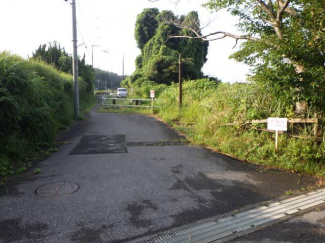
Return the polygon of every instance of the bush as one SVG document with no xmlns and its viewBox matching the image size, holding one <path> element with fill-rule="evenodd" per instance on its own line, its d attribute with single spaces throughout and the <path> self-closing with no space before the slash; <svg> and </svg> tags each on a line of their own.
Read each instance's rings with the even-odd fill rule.
<svg viewBox="0 0 325 243">
<path fill-rule="evenodd" d="M 162 84 L 158 84 L 153 81 L 150 81 L 144 78 L 139 78 L 138 80 L 133 83 L 132 83 L 131 87 L 133 91 L 133 93 L 132 95 L 137 98 L 150 98 L 150 90 L 155 90 L 155 98 L 158 98 L 163 91 L 164 91 L 167 86 L 168 85 Z"/>
<path fill-rule="evenodd" d="M 67 126 L 73 119 L 73 107 L 72 76 L 68 74 L 58 72 L 55 68 L 40 61 L 27 61 L 18 56 L 9 54 L 3 51 L 0 55 L 0 145 L 1 149 L 0 154 L 0 169 L 3 176 L 5 172 L 13 163 L 17 165 L 22 158 L 27 154 L 35 150 L 43 144 L 47 144 L 54 139 L 54 137 L 59 128 Z M 80 95 L 81 107 L 88 103 L 93 98 L 86 89 L 87 86 L 81 78 L 80 83 Z"/>
</svg>

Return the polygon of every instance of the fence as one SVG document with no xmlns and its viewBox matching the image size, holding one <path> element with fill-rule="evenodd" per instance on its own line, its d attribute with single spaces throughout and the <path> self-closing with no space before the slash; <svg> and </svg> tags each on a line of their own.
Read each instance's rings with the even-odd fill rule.
<svg viewBox="0 0 325 243">
<path fill-rule="evenodd" d="M 146 108 L 160 108 L 163 106 L 159 106 L 155 105 L 155 102 L 159 102 L 159 100 L 157 99 L 139 99 L 135 98 L 131 99 L 125 98 L 107 98 L 106 94 L 102 97 L 102 101 L 101 105 L 103 106 L 110 107 L 127 107 Z"/>
<path fill-rule="evenodd" d="M 294 119 L 288 119 L 288 123 L 291 124 L 291 134 L 287 133 L 289 136 L 304 139 L 312 139 L 316 141 L 323 141 L 323 137 L 319 137 L 318 135 L 319 129 L 319 119 L 317 118 L 310 118 L 306 119 L 296 118 Z M 306 125 L 311 124 L 313 127 L 313 136 L 305 136 L 297 135 L 293 133 L 295 124 L 304 124 Z M 243 124 L 267 124 L 268 119 L 264 119 L 260 120 L 255 120 L 247 121 Z M 233 123 L 229 123 L 225 125 L 229 126 L 237 126 L 240 124 L 235 122 Z M 259 128 L 259 129 L 256 130 L 271 132 L 275 132 L 272 130 L 271 130 Z"/>
</svg>

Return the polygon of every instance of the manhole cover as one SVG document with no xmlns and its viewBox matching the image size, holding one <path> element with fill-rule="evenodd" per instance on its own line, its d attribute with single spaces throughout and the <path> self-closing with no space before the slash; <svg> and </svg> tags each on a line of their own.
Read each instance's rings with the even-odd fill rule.
<svg viewBox="0 0 325 243">
<path fill-rule="evenodd" d="M 79 189 L 79 185 L 75 183 L 69 182 L 53 182 L 55 183 L 50 183 L 39 187 L 39 188 L 36 189 L 35 193 L 40 196 L 45 197 L 57 197 L 62 196 L 67 194 L 71 194 Z"/>
</svg>

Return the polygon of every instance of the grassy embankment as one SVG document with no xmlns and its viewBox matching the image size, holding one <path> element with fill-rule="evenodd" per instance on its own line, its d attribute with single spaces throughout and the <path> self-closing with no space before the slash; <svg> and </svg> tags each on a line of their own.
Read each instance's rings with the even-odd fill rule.
<svg viewBox="0 0 325 243">
<path fill-rule="evenodd" d="M 178 104 L 178 84 L 166 87 L 159 97 L 164 108 L 155 111 L 159 117 L 183 133 L 196 144 L 207 146 L 215 150 L 242 160 L 265 165 L 273 168 L 277 168 L 317 175 L 325 177 L 325 143 L 291 137 L 290 133 L 293 128 L 289 126 L 289 132 L 279 136 L 279 151 L 275 152 L 274 139 L 274 134 L 260 129 L 266 128 L 266 124 L 245 124 L 246 121 L 254 119 L 265 119 L 269 117 L 285 117 L 294 118 L 293 103 L 289 104 L 272 94 L 268 88 L 255 84 L 232 84 L 222 83 L 218 85 L 207 80 L 185 81 L 183 88 L 183 107 L 179 111 Z M 309 135 L 313 132 L 311 126 L 296 125 L 294 130 L 301 135 Z"/>
<path fill-rule="evenodd" d="M 28 61 L 14 55 L 5 52 L 0 54 L 0 178 L 26 170 L 38 157 L 56 150 L 52 147 L 55 136 L 59 129 L 67 128 L 73 120 L 73 80 L 71 75 L 59 72 L 51 66 L 39 61 Z M 87 90 L 87 84 L 81 79 L 79 83 L 80 95 L 80 110 L 84 111 L 93 105 L 95 101 L 92 90 Z"/>
<path fill-rule="evenodd" d="M 279 136 L 279 152 L 275 151 L 274 139 L 275 134 L 260 130 L 266 128 L 266 124 L 245 124 L 246 121 L 254 119 L 265 119 L 268 117 L 282 117 L 293 118 L 293 104 L 288 104 L 271 93 L 269 89 L 260 85 L 254 84 L 230 84 L 222 83 L 218 85 L 208 81 L 201 80 L 185 82 L 184 87 L 184 95 L 183 106 L 180 111 L 176 103 L 178 91 L 177 85 L 171 86 L 159 97 L 163 100 L 163 109 L 159 112 L 159 116 L 164 120 L 173 125 L 178 129 L 183 132 L 195 143 L 207 146 L 228 155 L 233 156 L 242 160 L 266 165 L 272 167 L 322 176 L 325 176 L 325 143 L 316 142 L 312 140 L 295 138 L 288 135 L 294 129 L 289 126 L 289 132 Z M 312 134 L 312 126 L 295 126 L 294 130 L 301 135 L 308 135 Z"/>
</svg>

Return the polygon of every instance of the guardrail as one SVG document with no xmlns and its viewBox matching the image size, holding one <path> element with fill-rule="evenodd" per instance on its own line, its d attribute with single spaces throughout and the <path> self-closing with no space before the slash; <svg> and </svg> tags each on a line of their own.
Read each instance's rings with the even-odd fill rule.
<svg viewBox="0 0 325 243">
<path fill-rule="evenodd" d="M 130 99 L 126 98 L 106 98 L 106 94 L 102 97 L 102 101 L 101 105 L 103 106 L 110 107 L 128 107 L 147 108 L 159 108 L 163 107 L 161 106 L 154 105 L 155 102 L 159 102 L 159 100 L 157 99 L 140 99 L 134 98 Z M 151 105 L 143 105 L 144 102 L 151 102 Z"/>
</svg>

